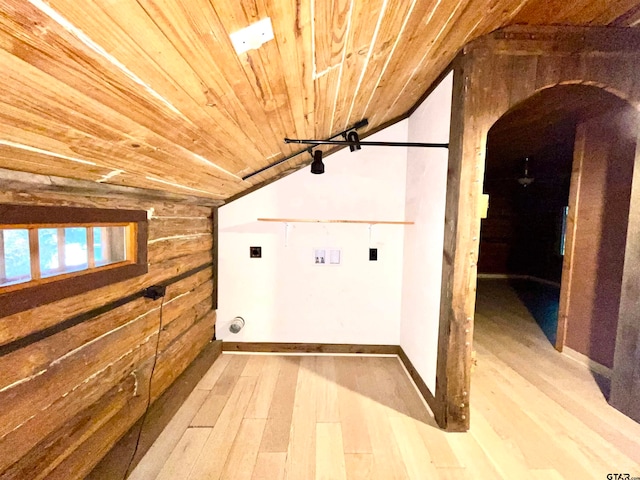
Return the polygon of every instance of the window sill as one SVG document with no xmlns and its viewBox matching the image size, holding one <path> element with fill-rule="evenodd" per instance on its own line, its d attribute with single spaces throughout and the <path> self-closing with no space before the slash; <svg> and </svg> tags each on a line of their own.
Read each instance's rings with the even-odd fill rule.
<svg viewBox="0 0 640 480">
<path fill-rule="evenodd" d="M 65 298 L 74 296 L 147 273 L 148 269 L 146 264 L 127 264 L 113 268 L 90 271 L 84 274 L 71 276 L 67 278 L 61 278 L 52 277 L 51 281 L 0 294 L 0 317 L 4 317 Z"/>
</svg>

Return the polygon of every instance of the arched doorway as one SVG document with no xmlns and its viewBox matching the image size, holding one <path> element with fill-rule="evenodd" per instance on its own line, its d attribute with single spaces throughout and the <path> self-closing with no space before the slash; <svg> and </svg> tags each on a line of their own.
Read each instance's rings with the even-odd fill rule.
<svg viewBox="0 0 640 480">
<path fill-rule="evenodd" d="M 505 276 L 510 279 L 510 285 L 552 344 L 561 352 L 564 348 L 607 373 L 613 368 L 622 282 L 637 131 L 639 124 L 637 111 L 625 101 L 601 88 L 585 85 L 558 85 L 538 92 L 513 107 L 496 121 L 488 132 L 484 189 L 491 196 L 489 214 L 481 229 L 478 274 Z M 603 392 L 609 394 L 605 378 Z"/>
</svg>

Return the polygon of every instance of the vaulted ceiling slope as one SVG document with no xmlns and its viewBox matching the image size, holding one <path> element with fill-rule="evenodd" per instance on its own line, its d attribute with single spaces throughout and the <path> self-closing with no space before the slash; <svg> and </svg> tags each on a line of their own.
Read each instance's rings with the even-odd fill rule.
<svg viewBox="0 0 640 480">
<path fill-rule="evenodd" d="M 297 157 L 244 181 L 242 177 L 299 150 L 301 146 L 283 144 L 283 137 L 324 138 L 368 117 L 370 130 L 401 117 L 416 103 L 464 44 L 481 35 L 513 23 L 632 26 L 639 20 L 638 0 L 133 0 L 0 0 L 0 168 L 192 195 L 225 200 L 309 161 L 308 154 Z M 228 35 L 266 17 L 271 17 L 275 38 L 258 49 L 237 55 Z"/>
</svg>

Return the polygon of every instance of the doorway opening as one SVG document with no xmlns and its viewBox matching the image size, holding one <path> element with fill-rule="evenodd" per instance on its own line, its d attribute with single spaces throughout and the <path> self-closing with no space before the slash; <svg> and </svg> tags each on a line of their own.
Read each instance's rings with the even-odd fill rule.
<svg viewBox="0 0 640 480">
<path fill-rule="evenodd" d="M 484 191 L 490 196 L 488 216 L 482 222 L 478 267 L 478 304 L 481 309 L 486 295 L 493 297 L 511 295 L 519 306 L 513 306 L 515 315 L 522 315 L 521 308 L 533 319 L 550 344 L 560 351 L 566 350 L 590 365 L 600 366 L 605 374 L 612 369 L 617 325 L 638 122 L 638 114 L 627 102 L 601 88 L 585 85 L 562 85 L 540 91 L 507 112 L 495 123 L 488 133 Z"/>
</svg>

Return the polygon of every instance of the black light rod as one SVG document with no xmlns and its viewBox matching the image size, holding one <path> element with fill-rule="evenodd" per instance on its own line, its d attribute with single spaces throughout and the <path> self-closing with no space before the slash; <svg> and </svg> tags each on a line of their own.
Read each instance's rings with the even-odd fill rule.
<svg viewBox="0 0 640 480">
<path fill-rule="evenodd" d="M 265 171 L 269 169 L 279 165 L 295 157 L 308 151 L 308 148 L 289 155 L 256 171 L 249 174 L 241 178 L 243 181 L 248 179 Z M 362 119 L 351 127 L 343 131 L 337 133 L 329 138 L 330 139 L 340 136 L 356 129 L 362 128 L 368 125 L 368 119 Z M 285 139 L 285 143 L 302 143 L 299 141 L 294 141 L 290 142 Z M 346 144 L 347 145 L 351 144 L 348 141 Z"/>
<path fill-rule="evenodd" d="M 361 146 L 380 146 L 403 147 L 443 148 L 449 148 L 449 143 L 425 143 L 403 142 L 392 142 L 370 141 L 346 141 L 330 140 L 292 139 L 284 138 L 285 143 L 305 144 L 312 145 L 324 145 L 326 144 L 331 145 L 354 146 L 360 145 Z"/>
<path fill-rule="evenodd" d="M 274 167 L 279 165 L 291 159 L 292 158 L 304 153 L 308 151 L 308 149 L 305 149 L 298 152 L 289 155 L 281 159 L 262 168 L 243 177 L 242 176 L 242 180 L 246 180 L 267 170 Z"/>
</svg>

